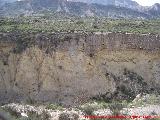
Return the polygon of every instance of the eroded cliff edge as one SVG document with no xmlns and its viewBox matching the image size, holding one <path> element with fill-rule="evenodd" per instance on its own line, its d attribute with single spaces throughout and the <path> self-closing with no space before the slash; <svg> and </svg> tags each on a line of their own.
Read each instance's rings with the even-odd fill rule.
<svg viewBox="0 0 160 120">
<path fill-rule="evenodd" d="M 149 92 L 160 93 L 160 36 L 156 35 L 142 34 L 144 35 L 134 34 L 112 33 L 27 33 L 0 33 L 0 103 L 9 102 L 22 101 L 30 99 L 47 102 L 54 102 L 69 105 L 76 105 L 84 102 L 91 98 L 98 98 L 100 97 L 108 100 L 113 98 L 122 99 L 126 99 L 134 97 L 141 92 Z"/>
</svg>

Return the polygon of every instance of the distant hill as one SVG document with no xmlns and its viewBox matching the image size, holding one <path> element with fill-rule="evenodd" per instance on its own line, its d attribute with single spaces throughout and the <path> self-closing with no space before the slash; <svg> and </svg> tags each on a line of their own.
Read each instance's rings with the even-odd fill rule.
<svg viewBox="0 0 160 120">
<path fill-rule="evenodd" d="M 95 3 L 105 5 L 111 5 L 124 7 L 134 9 L 139 9 L 140 7 L 140 6 L 137 2 L 130 0 L 70 0 L 68 1 L 76 2 L 80 2 L 89 3 L 87 4 Z"/>
<path fill-rule="evenodd" d="M 147 12 L 152 15 L 155 16 L 156 16 L 160 17 L 160 4 L 158 3 L 154 4 L 153 6 L 151 6 Z"/>
<path fill-rule="evenodd" d="M 83 0 L 79 0 L 82 2 L 74 2 L 71 0 L 70 1 L 66 0 L 29 0 L 17 1 L 9 3 L 4 3 L 4 1 L 2 5 L 2 0 L 1 1 L 0 16 L 11 16 L 13 17 L 21 15 L 30 16 L 36 15 L 36 16 L 40 15 L 53 14 L 57 14 L 62 13 L 69 16 L 71 15 L 78 16 L 96 16 L 114 18 L 133 18 L 138 19 L 136 18 L 142 19 L 160 18 L 160 4 L 156 4 L 150 7 L 143 7 L 139 5 L 135 2 L 131 0 L 91 0 L 90 3 L 87 3 Z"/>
</svg>

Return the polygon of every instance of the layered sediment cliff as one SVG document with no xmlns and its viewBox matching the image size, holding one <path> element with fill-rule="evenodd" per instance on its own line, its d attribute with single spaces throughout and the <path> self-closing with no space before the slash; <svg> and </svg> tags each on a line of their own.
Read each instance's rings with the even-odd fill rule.
<svg viewBox="0 0 160 120">
<path fill-rule="evenodd" d="M 22 33 L 0 33 L 0 99 L 1 103 L 6 102 L 22 101 L 30 99 L 47 102 L 47 101 L 61 103 L 67 105 L 76 105 L 86 101 L 91 98 L 98 98 L 111 99 L 111 98 L 126 99 L 131 98 L 141 92 L 153 92 L 160 93 L 160 35 L 148 35 L 150 34 L 142 35 L 134 34 L 112 33 L 42 33 L 36 34 L 30 33 L 26 34 Z"/>
</svg>

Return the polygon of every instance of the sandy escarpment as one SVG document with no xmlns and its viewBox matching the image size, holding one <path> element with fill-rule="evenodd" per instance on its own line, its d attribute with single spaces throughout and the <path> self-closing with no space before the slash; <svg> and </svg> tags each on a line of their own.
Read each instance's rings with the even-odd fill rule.
<svg viewBox="0 0 160 120">
<path fill-rule="evenodd" d="M 84 102 L 90 98 L 101 96 L 105 98 L 112 98 L 125 99 L 132 97 L 141 92 L 159 92 L 160 76 L 160 35 L 142 35 L 134 34 L 112 33 L 40 33 L 36 34 L 31 33 L 27 34 L 21 33 L 1 33 L 0 38 L 0 102 L 18 101 L 30 99 L 47 102 L 47 101 L 61 103 L 67 105 L 75 105 Z"/>
</svg>

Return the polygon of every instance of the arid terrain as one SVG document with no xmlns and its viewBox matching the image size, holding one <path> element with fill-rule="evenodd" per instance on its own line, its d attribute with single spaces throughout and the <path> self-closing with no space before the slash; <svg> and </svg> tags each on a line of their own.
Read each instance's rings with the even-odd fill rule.
<svg viewBox="0 0 160 120">
<path fill-rule="evenodd" d="M 160 29 L 160 3 L 154 3 L 149 6 L 144 6 L 136 0 L 0 0 L 0 120 L 93 120 L 129 120 L 133 119 L 140 120 L 160 120 Z"/>
<path fill-rule="evenodd" d="M 0 80 L 1 84 L 0 89 L 1 89 L 0 94 L 1 94 L 0 101 L 3 104 L 18 102 L 29 103 L 35 103 L 39 102 L 44 104 L 48 103 L 57 104 L 67 108 L 73 107 L 78 107 L 92 100 L 110 102 L 115 101 L 134 100 L 138 94 L 146 93 L 158 95 L 160 91 L 159 87 L 160 71 L 160 35 L 144 34 L 122 33 L 106 33 L 102 32 L 90 33 L 34 33 L 9 32 L 11 33 L 1 33 L 0 36 Z M 135 109 L 135 115 L 138 109 Z"/>
</svg>

